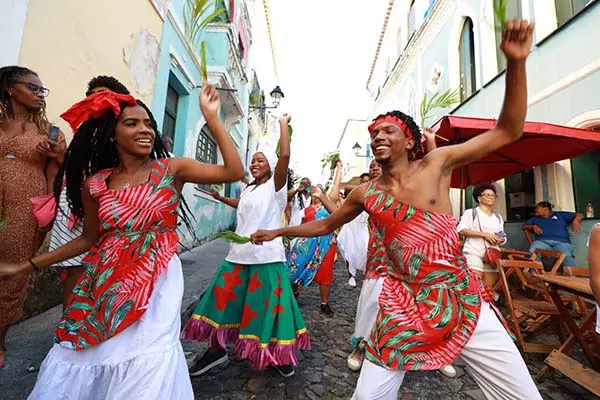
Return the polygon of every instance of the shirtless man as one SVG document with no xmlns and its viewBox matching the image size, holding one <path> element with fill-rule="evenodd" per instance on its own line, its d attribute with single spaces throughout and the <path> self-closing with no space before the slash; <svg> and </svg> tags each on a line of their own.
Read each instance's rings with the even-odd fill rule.
<svg viewBox="0 0 600 400">
<path fill-rule="evenodd" d="M 396 111 L 377 117 L 369 128 L 374 155 L 383 168 L 383 175 L 377 181 L 354 189 L 342 207 L 328 218 L 297 227 L 258 232 L 252 235 L 253 243 L 260 244 L 280 236 L 303 237 L 325 235 L 353 219 L 363 211 L 369 212 L 372 222 L 373 234 L 382 245 L 369 247 L 369 257 L 389 270 L 382 286 L 377 317 L 366 346 L 366 357 L 353 399 L 360 400 L 396 400 L 406 370 L 438 370 L 460 356 L 467 366 L 468 370 L 488 399 L 542 399 L 517 348 L 514 344 L 499 313 L 492 303 L 492 297 L 479 278 L 470 271 L 463 256 L 449 197 L 450 181 L 453 170 L 478 160 L 518 140 L 522 135 L 527 109 L 526 59 L 530 52 L 534 26 L 526 21 L 516 20 L 506 22 L 501 48 L 507 59 L 506 82 L 504 102 L 496 126 L 491 130 L 464 143 L 436 149 L 421 159 L 420 130 L 410 117 Z"/>
</svg>

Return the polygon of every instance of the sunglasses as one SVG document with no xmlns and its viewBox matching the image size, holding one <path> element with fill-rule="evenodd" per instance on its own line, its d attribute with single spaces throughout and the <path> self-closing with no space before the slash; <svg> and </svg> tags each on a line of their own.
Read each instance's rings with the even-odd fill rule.
<svg viewBox="0 0 600 400">
<path fill-rule="evenodd" d="M 25 85 L 28 89 L 30 91 L 34 94 L 39 94 L 43 96 L 43 97 L 47 97 L 49 95 L 50 91 L 49 89 L 42 86 L 39 86 L 35 84 L 28 82 L 18 81 L 15 83 L 19 83 Z"/>
</svg>

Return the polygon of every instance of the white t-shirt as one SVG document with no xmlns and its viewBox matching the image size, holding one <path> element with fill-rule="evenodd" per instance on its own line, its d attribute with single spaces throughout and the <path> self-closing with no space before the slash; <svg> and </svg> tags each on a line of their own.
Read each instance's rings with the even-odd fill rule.
<svg viewBox="0 0 600 400">
<path fill-rule="evenodd" d="M 302 224 L 302 220 L 304 216 L 302 212 L 306 208 L 311 205 L 312 199 L 310 195 L 306 198 L 303 194 L 297 193 L 299 194 L 294 195 L 292 202 L 292 207 L 290 220 L 289 225 L 290 227 L 297 226 Z M 300 206 L 299 196 L 302 196 L 303 202 L 303 207 Z"/>
<path fill-rule="evenodd" d="M 466 229 L 474 231 L 478 231 L 493 233 L 497 233 L 504 230 L 503 226 L 504 222 L 500 214 L 494 213 L 490 216 L 477 207 L 475 211 L 476 218 L 474 219 L 473 209 L 469 209 L 464 212 L 457 227 L 458 232 Z M 486 244 L 483 238 L 478 238 L 468 237 L 465 241 L 463 249 L 463 253 L 466 255 L 468 254 L 483 258 L 485 256 Z"/>
<path fill-rule="evenodd" d="M 270 178 L 265 184 L 248 186 L 241 194 L 237 210 L 237 224 L 236 233 L 241 236 L 249 236 L 259 230 L 269 230 L 281 228 L 281 215 L 287 203 L 287 190 L 285 186 L 276 194 L 274 179 Z M 251 265 L 286 261 L 284 246 L 281 237 L 270 242 L 266 242 L 262 245 L 255 245 L 251 243 L 241 244 L 231 243 L 229 252 L 226 258 L 228 262 Z"/>
</svg>

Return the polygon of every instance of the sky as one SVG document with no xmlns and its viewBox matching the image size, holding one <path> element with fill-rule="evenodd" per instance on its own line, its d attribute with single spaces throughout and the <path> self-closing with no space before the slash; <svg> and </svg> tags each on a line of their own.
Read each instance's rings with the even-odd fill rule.
<svg viewBox="0 0 600 400">
<path fill-rule="evenodd" d="M 370 112 L 369 94 L 365 87 L 389 0 L 305 0 L 301 1 L 279 0 L 269 0 L 277 67 L 279 80 L 275 80 L 262 0 L 255 0 L 255 15 L 252 28 L 253 42 L 251 59 L 265 93 L 269 93 L 276 84 L 280 85 L 285 97 L 279 108 L 273 111 L 273 115 L 280 115 L 284 112 L 291 113 L 293 130 L 291 166 L 296 173 L 318 181 L 321 171 L 321 160 L 326 152 L 335 150 L 347 118 L 365 118 Z"/>
</svg>

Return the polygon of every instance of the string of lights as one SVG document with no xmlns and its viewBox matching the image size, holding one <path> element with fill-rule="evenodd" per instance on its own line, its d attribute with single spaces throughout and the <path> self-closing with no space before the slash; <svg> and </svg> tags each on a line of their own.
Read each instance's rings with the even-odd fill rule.
<svg viewBox="0 0 600 400">
<path fill-rule="evenodd" d="M 272 31 L 272 27 L 271 20 L 269 4 L 268 0 L 263 0 L 264 7 L 267 26 L 270 43 L 272 56 L 273 68 L 276 81 L 277 82 L 279 81 L 277 65 L 276 60 L 276 56 Z"/>
<path fill-rule="evenodd" d="M 384 20 L 383 26 L 381 31 L 376 50 L 374 59 L 371 68 L 369 76 L 366 85 L 367 90 L 370 90 L 369 86 L 373 77 L 374 72 L 378 59 L 387 27 L 391 13 L 394 4 L 394 0 L 390 0 L 388 6 Z"/>
</svg>

